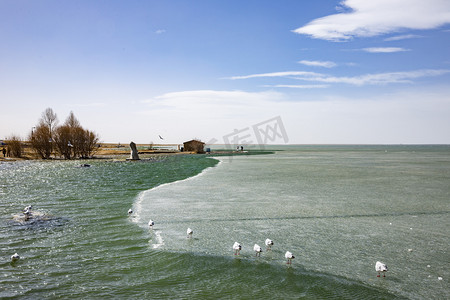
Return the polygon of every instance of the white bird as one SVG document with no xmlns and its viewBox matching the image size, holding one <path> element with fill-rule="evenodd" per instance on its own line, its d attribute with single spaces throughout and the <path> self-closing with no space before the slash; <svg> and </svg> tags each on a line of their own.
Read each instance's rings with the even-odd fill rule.
<svg viewBox="0 0 450 300">
<path fill-rule="evenodd" d="M 295 257 L 290 251 L 288 251 L 285 253 L 285 257 L 287 260 L 287 264 L 292 264 L 292 259 L 296 258 Z"/>
<path fill-rule="evenodd" d="M 187 238 L 191 238 L 193 234 L 193 230 L 190 228 L 188 228 L 187 231 Z"/>
<path fill-rule="evenodd" d="M 242 249 L 241 245 L 237 242 L 235 242 L 233 246 L 234 254 L 234 255 L 238 255 L 240 254 L 240 250 Z"/>
<path fill-rule="evenodd" d="M 262 249 L 259 245 L 255 244 L 253 250 L 254 248 L 255 253 L 256 251 L 256 256 L 260 256 L 260 255 L 262 251 Z"/>
<path fill-rule="evenodd" d="M 385 277 L 385 272 L 389 271 L 388 270 L 388 269 L 387 265 L 379 261 L 377 261 L 375 267 L 375 268 L 378 273 L 377 277 L 380 277 L 380 273 L 383 272 L 383 277 Z"/>
<path fill-rule="evenodd" d="M 18 261 L 20 258 L 20 256 L 16 253 L 11 256 L 11 261 L 14 262 Z"/>
<path fill-rule="evenodd" d="M 265 244 L 267 247 L 267 251 L 271 250 L 271 246 L 275 245 L 274 244 L 272 240 L 268 239 L 265 240 Z"/>
<path fill-rule="evenodd" d="M 133 213 L 132 209 L 129 209 L 128 212 L 129 215 Z"/>
<path fill-rule="evenodd" d="M 26 206 L 24 209 L 24 211 L 30 211 L 30 213 L 32 209 L 32 205 L 28 205 L 30 206 Z"/>
<path fill-rule="evenodd" d="M 148 226 L 151 228 L 153 228 L 154 224 L 154 221 L 150 220 L 149 219 Z"/>
</svg>

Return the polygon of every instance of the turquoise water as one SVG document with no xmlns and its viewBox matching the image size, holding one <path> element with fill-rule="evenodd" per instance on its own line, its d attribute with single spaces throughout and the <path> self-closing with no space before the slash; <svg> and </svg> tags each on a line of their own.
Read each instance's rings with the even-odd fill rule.
<svg viewBox="0 0 450 300">
<path fill-rule="evenodd" d="M 399 298 L 422 299 L 447 299 L 450 295 L 448 284 L 449 274 L 450 146 L 278 146 L 274 154 L 225 157 L 186 156 L 165 158 L 161 160 L 133 162 L 95 160 L 90 168 L 77 168 L 78 161 L 0 163 L 0 245 L 1 257 L 0 298 L 65 298 L 216 299 L 268 297 L 278 299 L 392 299 Z M 22 222 L 19 212 L 30 203 L 43 218 L 39 221 Z M 378 259 L 390 266 L 386 277 L 377 278 L 374 266 Z M 283 255 L 288 249 L 296 256 L 291 267 L 287 265 Z M 240 256 L 233 256 L 232 245 L 237 240 L 243 247 Z M 254 257 L 253 246 L 257 242 L 265 250 L 260 257 Z M 271 251 L 266 251 L 263 241 L 270 237 L 275 243 Z M 23 258 L 12 265 L 9 257 L 17 251 Z M 188 226 L 195 231 L 192 239 L 185 238 Z M 149 219 L 156 221 L 153 230 L 147 227 Z M 132 216 L 126 215 L 129 208 L 133 209 Z"/>
</svg>

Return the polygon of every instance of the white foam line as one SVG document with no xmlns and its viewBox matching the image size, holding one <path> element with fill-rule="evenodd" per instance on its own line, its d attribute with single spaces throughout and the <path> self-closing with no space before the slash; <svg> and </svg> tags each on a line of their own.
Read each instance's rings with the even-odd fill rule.
<svg viewBox="0 0 450 300">
<path fill-rule="evenodd" d="M 164 241 L 161 235 L 161 231 L 156 231 L 154 232 L 156 240 L 157 243 L 156 243 L 152 245 L 153 249 L 156 249 L 164 245 Z"/>
<path fill-rule="evenodd" d="M 130 220 L 135 223 L 139 223 L 140 219 L 140 210 L 141 212 L 143 198 L 145 194 L 148 190 L 146 191 L 140 191 L 133 206 L 132 210 L 135 212 L 133 218 Z"/>
<path fill-rule="evenodd" d="M 142 207 L 142 203 L 145 197 L 144 196 L 149 192 L 163 187 L 181 182 L 187 181 L 202 176 L 209 170 L 217 167 L 222 164 L 222 160 L 218 158 L 214 158 L 220 162 L 215 166 L 206 168 L 207 169 L 202 170 L 199 174 L 183 179 L 172 182 L 162 184 L 152 188 L 148 190 L 143 191 L 139 193 L 134 204 L 133 205 L 133 211 L 135 211 L 135 216 L 136 217 L 132 218 L 132 222 L 137 223 L 141 222 L 141 214 L 140 214 Z"/>
</svg>

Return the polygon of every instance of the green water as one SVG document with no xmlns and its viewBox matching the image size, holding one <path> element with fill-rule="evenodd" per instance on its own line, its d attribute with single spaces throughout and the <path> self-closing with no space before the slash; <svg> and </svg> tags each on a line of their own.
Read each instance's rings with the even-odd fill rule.
<svg viewBox="0 0 450 300">
<path fill-rule="evenodd" d="M 57 297 L 101 297 L 105 295 L 143 295 L 145 291 L 133 291 L 136 285 L 144 285 L 148 281 L 142 277 L 152 265 L 159 254 L 150 252 L 147 246 L 147 234 L 128 221 L 127 212 L 140 191 L 168 182 L 183 179 L 196 174 L 206 167 L 214 166 L 216 162 L 211 159 L 203 159 L 192 157 L 173 157 L 162 161 L 140 162 L 114 162 L 92 161 L 92 168 L 77 168 L 78 162 L 21 162 L 1 165 L 1 220 L 0 241 L 2 257 L 1 267 L 3 275 L 0 280 L 0 297 L 24 296 L 32 298 Z M 52 216 L 49 220 L 32 224 L 17 222 L 12 217 L 30 203 L 36 209 Z M 13 266 L 9 264 L 10 252 L 18 252 L 22 257 L 18 264 Z"/>
<path fill-rule="evenodd" d="M 1 257 L 0 298 L 40 299 L 45 298 L 222 299 L 268 297 L 276 299 L 343 299 L 448 298 L 449 259 L 448 250 L 449 239 L 450 149 L 446 146 L 427 147 L 419 146 L 298 146 L 288 147 L 269 155 L 221 157 L 217 160 L 203 156 L 170 157 L 159 161 L 119 162 L 95 160 L 90 168 L 77 168 L 78 161 L 0 163 L 0 245 Z M 18 218 L 23 207 L 31 203 L 38 212 L 49 216 L 39 222 L 23 222 Z M 267 236 L 275 241 L 274 247 L 257 258 L 252 250 L 254 242 L 264 247 Z M 377 278 L 374 266 L 376 260 L 383 260 L 390 268 L 386 278 Z M 296 255 L 292 266 L 287 266 L 283 256 L 287 249 Z M 244 245 L 240 256 L 234 256 L 231 247 L 235 240 Z M 9 257 L 16 252 L 23 258 L 12 265 Z M 186 239 L 186 227 L 194 228 L 194 238 Z M 147 223 L 150 218 L 156 222 L 154 228 L 149 230 Z M 128 208 L 133 208 L 133 215 L 127 216 Z"/>
</svg>

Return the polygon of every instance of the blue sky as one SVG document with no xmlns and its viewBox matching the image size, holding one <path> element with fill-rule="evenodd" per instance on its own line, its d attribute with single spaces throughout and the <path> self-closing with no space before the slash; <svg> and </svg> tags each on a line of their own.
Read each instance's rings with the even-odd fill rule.
<svg viewBox="0 0 450 300">
<path fill-rule="evenodd" d="M 0 0 L 0 139 L 16 134 L 25 138 L 48 106 L 54 109 L 61 123 L 72 110 L 83 126 L 98 133 L 104 142 L 160 143 L 159 134 L 166 143 L 179 143 L 193 138 L 224 143 L 224 137 L 239 130 L 254 136 L 253 125 L 278 117 L 283 122 L 288 143 L 307 144 L 403 144 L 450 143 L 450 2 L 446 0 L 427 0 L 267 1 L 40 1 Z M 274 136 L 273 143 L 285 143 L 286 139 L 278 140 Z"/>
</svg>

